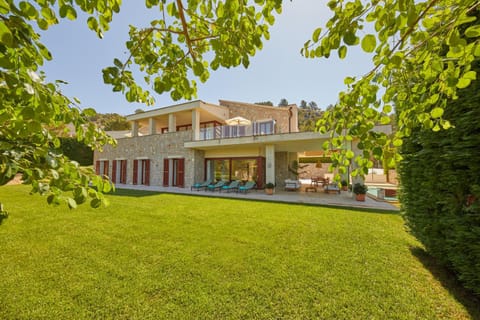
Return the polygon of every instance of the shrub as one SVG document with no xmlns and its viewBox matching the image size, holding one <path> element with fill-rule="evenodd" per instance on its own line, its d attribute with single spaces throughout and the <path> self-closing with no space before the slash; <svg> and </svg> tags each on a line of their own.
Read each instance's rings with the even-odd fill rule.
<svg viewBox="0 0 480 320">
<path fill-rule="evenodd" d="M 480 210 L 479 206 L 480 192 L 480 107 L 480 81 L 476 80 L 470 87 L 461 91 L 459 99 L 449 102 L 443 118 L 448 120 L 456 127 L 437 132 L 427 131 L 414 131 L 410 137 L 404 140 L 402 150 L 403 160 L 399 169 L 402 186 L 400 197 L 402 208 L 406 222 L 412 233 L 422 242 L 429 253 L 454 271 L 467 288 L 472 289 L 476 294 L 480 294 Z"/>
</svg>

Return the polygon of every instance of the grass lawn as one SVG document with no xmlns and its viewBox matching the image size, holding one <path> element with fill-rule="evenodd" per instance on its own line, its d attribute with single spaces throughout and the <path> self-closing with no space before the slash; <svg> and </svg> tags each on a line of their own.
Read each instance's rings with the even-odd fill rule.
<svg viewBox="0 0 480 320">
<path fill-rule="evenodd" d="M 384 214 L 344 209 L 140 192 L 120 191 L 110 197 L 111 205 L 105 209 L 91 209 L 85 205 L 70 212 L 65 206 L 51 207 L 38 195 L 30 196 L 26 186 L 0 186 L 0 198 L 11 214 L 0 224 L 0 319 L 9 319 L 286 319 L 466 319 L 478 317 L 475 307 L 462 305 L 422 263 L 419 245 L 404 229 L 402 218 L 397 214 Z"/>
</svg>

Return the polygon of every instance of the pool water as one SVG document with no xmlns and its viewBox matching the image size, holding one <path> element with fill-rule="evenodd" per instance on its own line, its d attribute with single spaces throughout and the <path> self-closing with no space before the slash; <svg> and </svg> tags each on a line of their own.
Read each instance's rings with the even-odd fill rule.
<svg viewBox="0 0 480 320">
<path fill-rule="evenodd" d="M 395 196 L 386 196 L 385 193 L 392 193 L 391 191 L 389 192 L 385 192 L 385 188 L 374 187 L 370 187 L 369 185 L 367 193 L 376 200 L 387 201 L 398 201 L 398 196 L 397 198 L 396 192 L 394 192 Z M 384 190 L 384 194 L 383 198 L 382 196 L 379 192 L 381 193 L 382 188 Z M 388 190 L 392 190 L 394 189 L 389 189 L 388 187 Z"/>
</svg>

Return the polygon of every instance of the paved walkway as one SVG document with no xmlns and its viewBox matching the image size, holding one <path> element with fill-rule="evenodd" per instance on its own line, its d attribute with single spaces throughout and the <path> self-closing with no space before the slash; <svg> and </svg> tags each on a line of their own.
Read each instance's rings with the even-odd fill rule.
<svg viewBox="0 0 480 320">
<path fill-rule="evenodd" d="M 351 192 L 343 191 L 339 194 L 327 194 L 319 187 L 317 192 L 304 192 L 306 185 L 303 185 L 301 191 L 288 191 L 278 190 L 272 195 L 266 195 L 263 190 L 251 191 L 246 194 L 233 192 L 227 193 L 228 192 L 192 191 L 188 188 L 167 187 L 157 186 L 129 185 L 116 184 L 116 189 L 123 189 L 142 190 L 167 193 L 171 193 L 191 195 L 201 196 L 220 197 L 239 199 L 247 199 L 263 201 L 270 201 L 291 203 L 320 205 L 337 206 L 363 208 L 396 211 L 400 210 L 393 205 L 387 202 L 377 201 L 371 198 L 367 197 L 365 202 L 356 201 Z"/>
</svg>

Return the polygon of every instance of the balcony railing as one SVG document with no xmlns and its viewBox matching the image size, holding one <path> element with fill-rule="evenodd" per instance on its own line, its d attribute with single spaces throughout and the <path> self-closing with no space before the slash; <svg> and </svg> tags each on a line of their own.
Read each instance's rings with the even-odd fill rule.
<svg viewBox="0 0 480 320">
<path fill-rule="evenodd" d="M 254 122 L 249 125 L 230 125 L 220 126 L 205 128 L 200 129 L 200 136 L 199 140 L 207 140 L 216 139 L 231 138 L 251 136 L 262 135 L 269 135 L 275 133 L 275 120 L 268 120 L 270 121 Z"/>
</svg>

